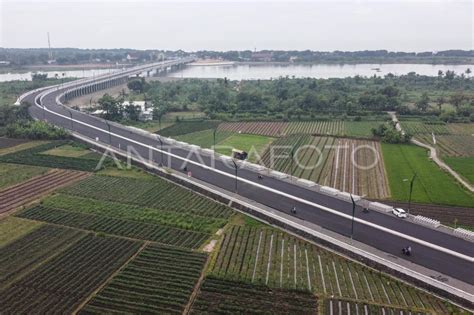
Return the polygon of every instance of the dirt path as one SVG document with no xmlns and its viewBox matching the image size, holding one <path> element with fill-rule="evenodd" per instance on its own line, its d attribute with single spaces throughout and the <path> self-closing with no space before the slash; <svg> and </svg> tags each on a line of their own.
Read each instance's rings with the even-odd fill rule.
<svg viewBox="0 0 474 315">
<path fill-rule="evenodd" d="M 75 315 L 83 308 L 85 307 L 88 302 L 108 284 L 109 284 L 112 279 L 119 274 L 122 270 L 126 268 L 126 266 L 140 254 L 150 243 L 149 241 L 145 241 L 135 254 L 133 255 L 119 268 L 107 279 L 88 296 L 76 309 L 72 314 Z"/>
<path fill-rule="evenodd" d="M 446 171 L 451 174 L 454 178 L 471 192 L 474 192 L 474 187 L 462 178 L 458 173 L 453 170 L 445 163 L 438 157 L 436 149 L 413 138 L 412 137 L 411 143 L 429 150 L 430 152 L 430 157 L 438 166 Z M 395 124 L 397 130 L 403 134 L 405 134 L 399 122 L 395 112 L 388 112 L 392 119 Z"/>
<path fill-rule="evenodd" d="M 207 269 L 211 259 L 210 260 L 211 255 L 208 255 L 208 257 L 205 264 L 202 269 L 201 274 L 197 282 L 191 295 L 187 305 L 185 307 L 183 314 L 190 314 L 191 309 L 194 302 L 195 301 L 201 287 L 203 281 L 205 277 Z"/>
</svg>

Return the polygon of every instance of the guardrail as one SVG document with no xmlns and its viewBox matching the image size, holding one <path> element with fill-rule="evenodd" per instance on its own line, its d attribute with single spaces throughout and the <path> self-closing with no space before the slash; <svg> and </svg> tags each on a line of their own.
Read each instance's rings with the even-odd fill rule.
<svg viewBox="0 0 474 315">
<path fill-rule="evenodd" d="M 441 225 L 440 221 L 429 218 L 424 216 L 418 215 L 413 218 L 413 220 L 416 224 L 417 223 L 424 225 L 430 226 L 436 228 L 437 228 Z"/>
<path fill-rule="evenodd" d="M 454 229 L 453 233 L 458 236 L 468 240 L 474 241 L 474 232 L 472 231 L 461 228 L 457 228 L 455 229 Z"/>
</svg>

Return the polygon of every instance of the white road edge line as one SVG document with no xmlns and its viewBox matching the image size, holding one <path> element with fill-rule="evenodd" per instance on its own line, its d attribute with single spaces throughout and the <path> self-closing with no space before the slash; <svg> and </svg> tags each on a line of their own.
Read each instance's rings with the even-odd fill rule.
<svg viewBox="0 0 474 315">
<path fill-rule="evenodd" d="M 464 260 L 474 263 L 474 257 L 469 256 L 428 242 L 411 236 L 406 235 L 358 218 L 354 218 L 354 221 L 377 229 L 387 233 L 391 234 L 436 250 L 441 251 Z M 306 200 L 280 191 L 251 181 L 243 178 L 238 178 L 239 181 L 246 183 L 271 192 L 320 209 L 326 211 L 344 218 L 352 220 L 352 216 L 342 213 L 338 211 Z M 231 178 L 235 178 L 235 175 L 227 173 L 206 165 L 176 155 L 166 151 L 162 151 L 157 148 L 111 132 L 113 136 L 152 150 L 158 152 L 168 155 L 172 157 L 209 170 Z M 71 118 L 48 109 L 45 105 L 41 106 L 35 102 L 38 107 L 55 115 L 70 121 Z M 109 135 L 108 131 L 75 119 L 71 120 L 90 128 L 95 129 Z"/>
</svg>

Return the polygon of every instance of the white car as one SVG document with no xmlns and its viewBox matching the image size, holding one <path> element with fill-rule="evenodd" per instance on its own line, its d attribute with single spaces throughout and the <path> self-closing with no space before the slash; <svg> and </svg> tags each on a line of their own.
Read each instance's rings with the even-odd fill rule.
<svg viewBox="0 0 474 315">
<path fill-rule="evenodd" d="M 392 213 L 396 216 L 400 218 L 405 218 L 407 217 L 407 213 L 404 209 L 400 208 L 393 208 L 392 211 Z"/>
</svg>

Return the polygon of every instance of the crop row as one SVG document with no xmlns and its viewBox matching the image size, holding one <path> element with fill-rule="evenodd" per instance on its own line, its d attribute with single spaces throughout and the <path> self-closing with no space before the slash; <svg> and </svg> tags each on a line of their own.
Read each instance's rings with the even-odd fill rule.
<svg viewBox="0 0 474 315">
<path fill-rule="evenodd" d="M 208 217 L 227 219 L 232 213 L 231 209 L 181 187 L 167 182 L 161 179 L 155 178 L 152 180 L 142 180 L 130 178 L 101 176 L 93 176 L 89 178 L 63 190 L 64 193 L 77 196 L 102 200 L 107 200 L 116 202 L 133 204 L 147 207 L 193 214 Z"/>
<path fill-rule="evenodd" d="M 306 122 L 290 122 L 286 131 L 286 134 L 307 134 L 330 135 L 344 135 L 345 131 L 344 121 L 308 121 Z"/>
<path fill-rule="evenodd" d="M 117 238 L 101 237 L 89 235 L 83 238 L 57 256 L 43 264 L 28 275 L 15 282 L 8 288 L 0 292 L 0 305 L 2 305 L 2 313 L 10 314 L 43 313 L 50 312 L 54 308 L 54 313 L 71 314 L 84 299 L 90 295 L 95 289 L 107 279 L 137 251 L 140 243 Z"/>
<path fill-rule="evenodd" d="M 43 152 L 68 143 L 67 141 L 52 141 L 54 142 L 47 143 L 23 150 L 0 156 L 0 160 L 1 162 L 31 165 L 58 168 L 78 170 L 83 171 L 94 171 L 98 164 L 100 157 L 94 158 L 83 158 L 65 157 L 42 154 Z"/>
<path fill-rule="evenodd" d="M 210 268 L 212 275 L 227 279 L 265 285 L 272 287 L 308 290 L 327 296 L 336 296 L 405 307 L 414 307 L 437 310 L 441 307 L 436 299 L 390 278 L 384 276 L 358 264 L 354 263 L 302 241 L 287 234 L 270 229 L 235 226 L 225 234 L 218 256 Z"/>
<path fill-rule="evenodd" d="M 402 129 L 408 133 L 413 135 L 420 134 L 431 134 L 433 133 L 437 135 L 446 134 L 450 134 L 450 132 L 448 128 L 445 123 L 437 124 L 430 124 L 422 122 L 412 121 L 402 121 L 401 124 Z"/>
<path fill-rule="evenodd" d="M 190 133 L 216 128 L 220 122 L 218 121 L 202 120 L 204 121 L 186 121 L 177 123 L 169 127 L 165 128 L 158 132 L 161 135 L 167 137 L 173 137 Z"/>
<path fill-rule="evenodd" d="M 289 123 L 283 122 L 229 122 L 227 123 L 221 123 L 218 130 L 235 132 L 247 134 L 254 134 L 267 136 L 274 137 L 278 137 L 284 135 L 286 129 Z"/>
<path fill-rule="evenodd" d="M 227 221 L 225 219 L 205 217 L 189 213 L 185 213 L 176 211 L 164 210 L 129 204 L 119 203 L 110 201 L 93 199 L 63 194 L 60 193 L 46 199 L 42 203 L 43 206 L 74 212 L 103 216 L 114 218 L 154 224 L 164 225 L 182 229 L 206 233 L 215 233 L 217 230 L 225 225 Z"/>
<path fill-rule="evenodd" d="M 155 314 L 170 313 L 181 314 L 191 295 L 198 280 L 207 257 L 205 254 L 156 245 L 148 245 L 145 249 L 135 258 L 116 276 L 81 310 L 78 314 L 100 314 L 118 312 Z"/>
<path fill-rule="evenodd" d="M 331 163 L 327 163 L 325 168 L 317 180 L 321 184 L 333 187 L 343 191 L 359 195 L 365 195 L 371 198 L 384 199 L 390 195 L 390 191 L 385 173 L 385 168 L 381 151 L 380 143 L 368 140 L 341 139 L 337 139 L 328 159 Z"/>
<path fill-rule="evenodd" d="M 202 245 L 209 236 L 209 234 L 177 229 L 155 224 L 144 223 L 127 220 L 108 217 L 67 211 L 40 206 L 36 206 L 21 212 L 16 216 L 24 218 L 72 227 L 97 232 L 143 240 L 148 240 L 165 244 L 188 248 L 197 248 Z"/>
<path fill-rule="evenodd" d="M 292 135 L 275 141 L 262 157 L 261 163 L 270 168 L 301 178 L 306 179 L 344 191 L 380 199 L 388 197 L 390 193 L 386 177 L 383 160 L 379 143 L 368 140 L 359 140 L 343 138 L 323 137 L 315 137 L 307 135 Z M 291 156 L 292 149 L 294 153 L 293 163 Z"/>
<path fill-rule="evenodd" d="M 401 314 L 399 315 L 410 314 L 422 315 L 426 313 L 423 311 L 410 310 L 406 309 L 396 308 L 380 305 L 363 303 L 346 300 L 334 299 L 326 299 L 323 303 L 324 314 L 332 315 L 341 314 Z"/>
<path fill-rule="evenodd" d="M 317 314 L 317 300 L 315 296 L 308 292 L 284 289 L 272 289 L 266 286 L 245 283 L 221 279 L 211 276 L 207 276 L 204 280 L 199 293 L 191 309 L 191 314 L 257 314 L 261 313 L 270 314 Z"/>
<path fill-rule="evenodd" d="M 84 235 L 83 233 L 59 227 L 45 225 L 36 229 L 19 239 L 0 248 L 0 288 L 5 288 L 10 283 L 22 275 L 33 269 L 37 264 L 60 251 L 69 245 L 75 242 Z"/>
<path fill-rule="evenodd" d="M 472 135 L 441 135 L 439 136 L 435 135 L 434 137 L 430 134 L 424 134 L 420 135 L 417 135 L 416 138 L 429 145 L 434 146 L 441 155 L 458 157 L 461 156 L 474 156 L 474 139 Z"/>
</svg>

